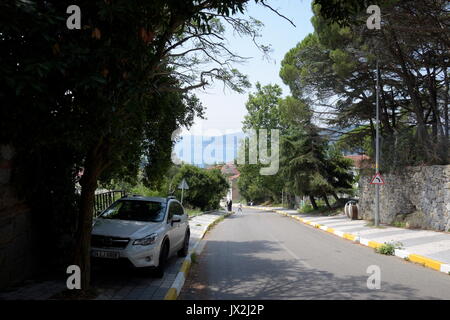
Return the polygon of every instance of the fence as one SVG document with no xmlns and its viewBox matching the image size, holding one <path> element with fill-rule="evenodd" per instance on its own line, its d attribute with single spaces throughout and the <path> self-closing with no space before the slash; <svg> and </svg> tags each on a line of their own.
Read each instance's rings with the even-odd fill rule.
<svg viewBox="0 0 450 320">
<path fill-rule="evenodd" d="M 122 197 L 126 195 L 126 192 L 122 190 L 118 190 L 114 191 L 110 191 L 99 193 L 95 195 L 94 206 L 94 215 L 97 216 L 101 212 L 111 205 L 113 202 Z"/>
</svg>

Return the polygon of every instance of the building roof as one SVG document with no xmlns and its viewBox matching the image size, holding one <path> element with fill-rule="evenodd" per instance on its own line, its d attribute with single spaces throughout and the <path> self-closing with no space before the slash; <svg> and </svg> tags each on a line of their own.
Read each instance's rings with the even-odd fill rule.
<svg viewBox="0 0 450 320">
<path fill-rule="evenodd" d="M 224 174 L 226 176 L 233 176 L 230 178 L 235 178 L 240 175 L 240 173 L 233 162 L 231 162 L 224 164 L 220 165 L 216 165 L 206 168 L 209 169 L 219 169 L 223 175 Z"/>
<path fill-rule="evenodd" d="M 347 155 L 349 156 L 344 156 L 344 157 L 352 160 L 355 167 L 359 169 L 364 168 L 370 168 L 371 166 L 369 161 L 371 158 L 366 155 Z"/>
</svg>

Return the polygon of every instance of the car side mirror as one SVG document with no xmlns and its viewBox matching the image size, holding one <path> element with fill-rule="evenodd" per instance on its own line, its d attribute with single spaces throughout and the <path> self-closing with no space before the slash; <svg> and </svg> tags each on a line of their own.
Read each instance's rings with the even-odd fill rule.
<svg viewBox="0 0 450 320">
<path fill-rule="evenodd" d="M 171 221 L 172 226 L 174 222 L 175 223 L 181 222 L 181 218 L 180 217 L 176 217 L 174 216 Z"/>
</svg>

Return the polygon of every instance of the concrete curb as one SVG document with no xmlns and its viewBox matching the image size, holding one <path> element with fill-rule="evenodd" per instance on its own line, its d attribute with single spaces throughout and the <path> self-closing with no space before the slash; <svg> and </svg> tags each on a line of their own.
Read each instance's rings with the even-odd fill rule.
<svg viewBox="0 0 450 320">
<path fill-rule="evenodd" d="M 216 222 L 223 217 L 225 218 L 234 213 L 234 211 L 229 212 L 231 213 L 226 213 L 218 217 L 208 225 L 202 233 L 200 239 L 189 252 L 187 256 L 184 260 L 180 269 L 174 281 L 171 286 L 168 290 L 163 300 L 176 300 L 178 297 L 183 287 L 191 266 L 192 265 L 192 261 L 191 257 L 193 253 L 200 255 L 204 248 L 206 241 L 202 239 L 208 230 L 209 230 L 210 226 Z"/>
<path fill-rule="evenodd" d="M 283 211 L 265 207 L 242 206 L 246 208 L 269 211 L 272 211 L 277 213 L 294 219 L 306 224 L 330 233 L 350 241 L 366 246 L 370 247 L 375 249 L 380 247 L 384 244 L 378 242 L 372 241 L 368 239 L 362 238 L 356 234 L 342 232 L 330 227 L 313 222 L 305 219 L 298 216 L 292 215 Z M 450 265 L 424 256 L 408 252 L 407 250 L 400 249 L 396 249 L 394 255 L 405 260 L 423 265 L 425 267 L 448 274 L 450 276 Z"/>
</svg>

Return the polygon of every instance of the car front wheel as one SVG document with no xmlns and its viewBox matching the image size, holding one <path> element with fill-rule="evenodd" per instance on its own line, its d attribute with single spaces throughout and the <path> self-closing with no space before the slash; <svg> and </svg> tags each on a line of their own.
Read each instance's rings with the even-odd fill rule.
<svg viewBox="0 0 450 320">
<path fill-rule="evenodd" d="M 167 241 L 165 241 L 161 249 L 159 259 L 159 264 L 157 268 L 156 266 L 155 272 L 155 276 L 159 278 L 161 278 L 164 276 L 165 268 L 168 259 L 169 251 L 169 245 Z"/>
</svg>

